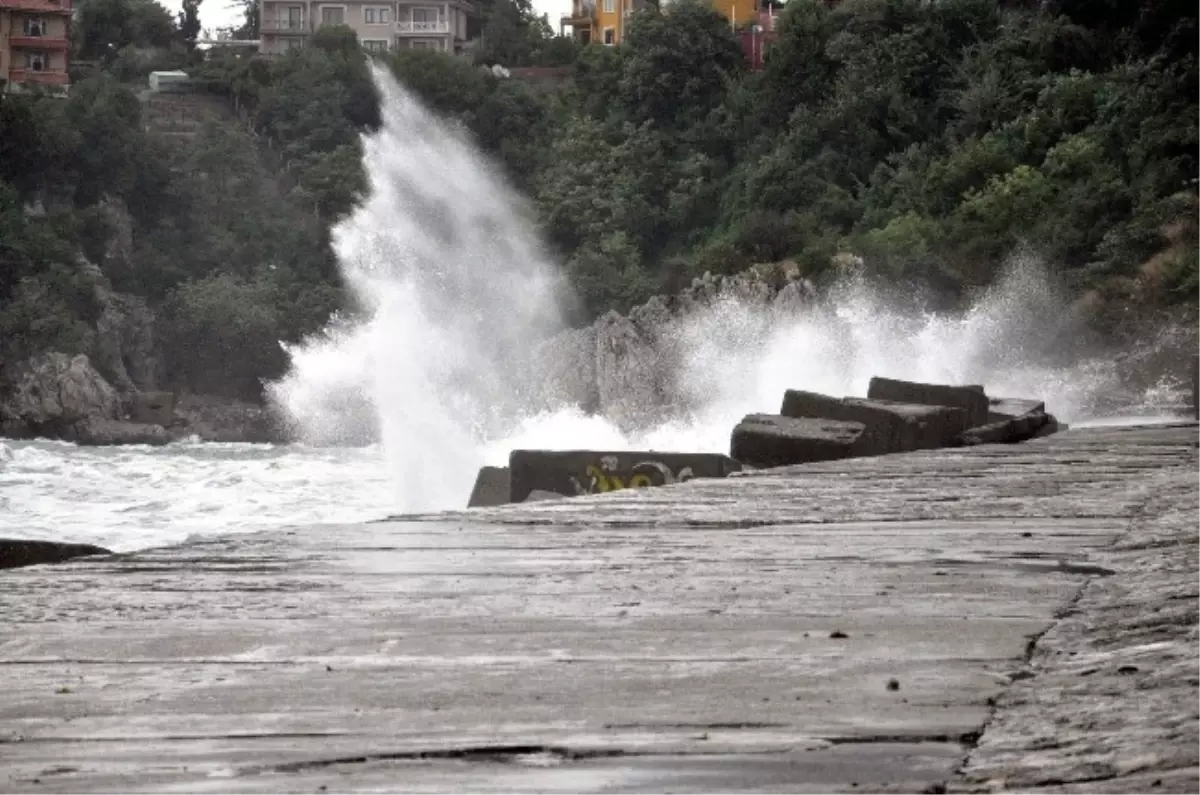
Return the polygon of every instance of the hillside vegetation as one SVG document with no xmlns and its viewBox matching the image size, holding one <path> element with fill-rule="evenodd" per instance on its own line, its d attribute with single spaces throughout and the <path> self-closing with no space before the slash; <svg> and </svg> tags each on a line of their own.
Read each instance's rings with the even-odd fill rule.
<svg viewBox="0 0 1200 795">
<path fill-rule="evenodd" d="M 731 274 L 758 262 L 792 259 L 818 285 L 851 253 L 884 282 L 928 286 L 950 304 L 991 281 L 1014 250 L 1032 251 L 1096 308 L 1099 320 L 1176 304 L 1195 305 L 1197 296 L 1197 6 L 1180 0 L 1058 0 L 1000 3 L 989 0 L 849 0 L 832 9 L 818 0 L 791 0 L 763 72 L 749 73 L 728 22 L 700 2 L 681 0 L 665 16 L 649 10 L 632 18 L 622 46 L 576 48 L 520 4 L 496 0 L 484 7 L 485 45 L 473 60 L 420 51 L 394 52 L 382 61 L 436 111 L 460 120 L 535 205 L 545 234 L 581 295 L 584 320 L 611 308 L 624 309 L 708 271 Z M 351 211 L 365 187 L 359 136 L 381 122 L 366 60 L 348 29 L 323 29 L 308 48 L 269 61 L 222 51 L 202 60 L 188 45 L 189 34 L 149 0 L 84 0 L 76 45 L 102 57 L 101 73 L 78 82 L 67 99 L 11 94 L 0 97 L 0 366 L 45 350 L 86 353 L 98 309 L 78 270 L 79 254 L 99 264 L 118 292 L 139 296 L 154 310 L 169 384 L 198 392 L 250 395 L 286 365 L 278 343 L 315 332 L 346 301 L 328 242 L 329 226 Z M 186 66 L 205 87 L 248 111 L 248 125 L 210 123 L 185 147 L 146 133 L 132 82 L 161 66 Z M 478 66 L 499 62 L 508 66 L 572 64 L 574 79 L 555 90 L 494 76 Z"/>
</svg>

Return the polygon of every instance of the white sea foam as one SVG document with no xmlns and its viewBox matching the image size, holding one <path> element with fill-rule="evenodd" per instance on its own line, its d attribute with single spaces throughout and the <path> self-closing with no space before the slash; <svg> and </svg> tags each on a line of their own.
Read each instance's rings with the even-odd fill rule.
<svg viewBox="0 0 1200 795">
<path fill-rule="evenodd" d="M 364 141 L 372 195 L 333 233 L 344 277 L 360 304 L 355 318 L 337 318 L 326 332 L 290 350 L 292 370 L 271 390 L 307 443 L 285 446 L 179 443 L 160 448 L 82 448 L 53 442 L 6 442 L 0 446 L 0 536 L 81 540 L 125 550 L 177 543 L 191 536 L 373 519 L 397 512 L 463 507 L 479 464 L 502 464 L 512 448 L 581 448 L 727 451 L 730 428 L 744 413 L 776 411 L 785 388 L 801 388 L 836 395 L 864 395 L 871 375 L 939 382 L 984 383 L 992 395 L 1044 397 L 1050 410 L 1069 422 L 1152 421 L 1181 409 L 1182 385 L 1166 376 L 1133 383 L 1126 372 L 1140 366 L 1135 352 L 1097 351 L 1087 346 L 1067 303 L 1033 261 L 1020 260 L 964 312 L 935 314 L 849 276 L 815 305 L 790 313 L 769 312 L 727 299 L 680 321 L 672 331 L 681 357 L 672 378 L 679 398 L 666 420 L 636 433 L 622 433 L 612 422 L 565 405 L 546 411 L 522 377 L 527 353 L 559 327 L 560 270 L 545 257 L 520 201 L 457 131 L 433 118 L 387 76 L 377 75 L 383 100 L 384 127 Z"/>
</svg>

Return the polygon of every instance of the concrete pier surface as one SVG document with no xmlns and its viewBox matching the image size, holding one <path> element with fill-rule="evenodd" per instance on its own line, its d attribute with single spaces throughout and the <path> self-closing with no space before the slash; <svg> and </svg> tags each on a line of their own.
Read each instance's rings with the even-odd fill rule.
<svg viewBox="0 0 1200 795">
<path fill-rule="evenodd" d="M 370 524 L 239 536 L 150 552 L 0 572 L 0 792 L 594 791 L 851 792 L 894 791 L 1197 792 L 1199 780 L 1197 425 L 1187 425 L 1075 430 L 1019 445 L 933 451 L 801 466 L 658 488 Z"/>
</svg>

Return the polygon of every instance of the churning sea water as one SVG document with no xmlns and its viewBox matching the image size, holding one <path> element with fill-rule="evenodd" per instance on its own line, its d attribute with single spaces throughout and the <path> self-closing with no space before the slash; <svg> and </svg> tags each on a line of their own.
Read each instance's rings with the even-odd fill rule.
<svg viewBox="0 0 1200 795">
<path fill-rule="evenodd" d="M 941 314 L 903 308 L 852 278 L 801 315 L 779 318 L 728 300 L 688 317 L 677 330 L 681 370 L 672 374 L 691 404 L 656 427 L 628 436 L 602 417 L 583 415 L 575 408 L 535 409 L 521 380 L 521 356 L 559 328 L 564 288 L 559 268 L 546 257 L 521 201 L 459 131 L 435 118 L 387 74 L 376 73 L 385 124 L 363 142 L 371 193 L 332 235 L 344 278 L 359 305 L 361 321 L 334 323 L 327 332 L 290 349 L 291 371 L 269 391 L 307 443 L 281 446 L 182 442 L 163 447 L 81 448 L 61 442 L 0 441 L 0 536 L 84 541 L 123 551 L 181 543 L 188 538 L 371 520 L 399 512 L 462 508 L 479 465 L 504 463 L 510 449 L 521 447 L 727 451 L 729 431 L 745 413 L 776 411 L 784 388 L 802 388 L 834 395 L 864 395 L 871 375 L 948 383 L 984 383 L 992 395 L 1042 398 L 1058 417 L 1069 422 L 1156 421 L 1179 411 L 1183 386 L 1167 377 L 1130 382 L 1123 370 L 1133 358 L 1072 346 L 1066 303 L 1034 264 L 1021 261 L 963 313 Z M 381 430 L 379 445 L 331 447 L 329 443 L 364 437 L 363 424 Z"/>
</svg>

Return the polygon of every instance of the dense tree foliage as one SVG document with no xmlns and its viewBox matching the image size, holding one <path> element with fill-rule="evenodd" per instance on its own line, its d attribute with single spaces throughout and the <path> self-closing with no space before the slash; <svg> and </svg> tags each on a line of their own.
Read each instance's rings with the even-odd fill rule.
<svg viewBox="0 0 1200 795">
<path fill-rule="evenodd" d="M 540 222 L 591 314 L 632 305 L 706 271 L 733 273 L 756 262 L 791 259 L 817 281 L 854 253 L 882 280 L 930 284 L 951 301 L 992 280 L 1006 257 L 1019 248 L 1039 253 L 1069 284 L 1121 306 L 1197 302 L 1197 9 L 1181 0 L 1049 0 L 1038 4 L 980 0 L 896 0 L 790 0 L 762 72 L 747 72 L 736 35 L 714 10 L 693 0 L 635 13 L 620 47 L 578 47 L 554 34 L 524 0 L 493 0 L 482 4 L 473 58 L 406 50 L 376 58 L 437 112 L 459 121 L 538 209 Z M 0 96 L 0 365 L 42 350 L 86 351 L 99 306 L 78 265 L 81 255 L 99 264 L 117 290 L 142 296 L 160 314 L 165 357 L 173 384 L 194 390 L 248 395 L 285 364 L 279 343 L 313 332 L 344 302 L 327 235 L 365 191 L 360 135 L 381 123 L 368 60 L 348 28 L 322 28 L 307 48 L 270 59 L 219 50 L 202 59 L 184 45 L 196 36 L 150 0 L 83 0 L 74 34 L 76 54 L 103 62 L 106 74 L 77 82 L 66 100 L 29 94 Z M 148 69 L 187 65 L 213 110 L 183 143 L 154 133 L 156 111 L 135 96 Z M 570 81 L 545 84 L 495 75 L 491 67 L 571 65 Z M 256 33 L 255 4 L 249 4 L 242 36 Z M 130 225 L 128 250 L 110 244 Z"/>
</svg>

